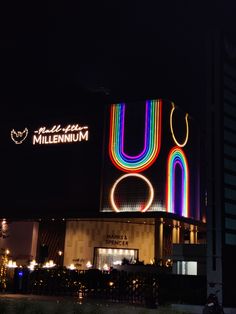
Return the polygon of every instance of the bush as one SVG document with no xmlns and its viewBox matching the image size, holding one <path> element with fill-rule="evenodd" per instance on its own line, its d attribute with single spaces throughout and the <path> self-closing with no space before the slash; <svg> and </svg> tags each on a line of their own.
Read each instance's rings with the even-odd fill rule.
<svg viewBox="0 0 236 314">
<path fill-rule="evenodd" d="M 8 305 L 7 301 L 1 300 L 0 303 L 0 313 L 3 314 L 7 314 L 9 310 L 9 303 Z"/>
</svg>

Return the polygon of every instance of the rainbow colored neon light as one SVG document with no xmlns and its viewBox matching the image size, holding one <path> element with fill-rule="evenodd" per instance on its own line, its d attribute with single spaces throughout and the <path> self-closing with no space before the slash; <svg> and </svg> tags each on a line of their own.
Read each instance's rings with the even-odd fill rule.
<svg viewBox="0 0 236 314">
<path fill-rule="evenodd" d="M 181 190 L 181 216 L 189 218 L 189 170 L 187 160 L 183 150 L 176 146 L 171 149 L 168 157 L 167 166 L 167 176 L 166 195 L 167 213 L 176 213 L 175 202 L 175 190 L 176 178 L 175 174 L 177 165 L 180 167 L 182 176 L 181 185 L 182 183 Z"/>
<path fill-rule="evenodd" d="M 155 161 L 159 153 L 161 144 L 161 126 L 162 104 L 162 100 L 151 100 L 146 102 L 145 121 L 144 148 L 138 155 L 134 156 L 127 155 L 124 151 L 124 146 L 125 104 L 114 104 L 111 106 L 110 123 L 110 128 L 109 151 L 110 157 L 114 165 L 119 169 L 126 172 L 139 172 L 143 171 L 152 165 Z"/>
</svg>

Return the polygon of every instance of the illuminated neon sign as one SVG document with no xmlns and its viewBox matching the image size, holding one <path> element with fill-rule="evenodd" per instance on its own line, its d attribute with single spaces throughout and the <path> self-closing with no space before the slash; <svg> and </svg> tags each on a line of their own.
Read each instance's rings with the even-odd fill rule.
<svg viewBox="0 0 236 314">
<path fill-rule="evenodd" d="M 169 154 L 167 161 L 167 172 L 166 195 L 166 200 L 167 212 L 172 213 L 176 213 L 177 209 L 176 208 L 176 172 L 177 166 L 180 168 L 181 172 L 181 216 L 185 217 L 189 217 L 189 170 L 188 166 L 187 159 L 182 149 L 176 146 L 172 148 Z"/>
<path fill-rule="evenodd" d="M 144 102 L 145 114 L 139 103 L 127 104 L 122 103 L 112 104 L 107 115 L 108 122 L 105 141 L 108 152 L 105 156 L 107 162 L 104 163 L 103 206 L 101 210 L 105 212 L 154 212 L 161 211 L 182 217 L 199 219 L 200 215 L 197 204 L 199 198 L 198 159 L 196 142 L 197 130 L 191 127 L 191 133 L 188 113 L 182 113 L 180 109 L 175 106 L 173 102 L 164 100 L 148 100 Z M 136 129 L 138 134 L 143 134 L 143 138 L 135 138 Z M 133 132 L 134 136 L 130 138 L 128 132 Z M 191 156 L 191 162 L 189 168 L 188 160 Z"/>
<path fill-rule="evenodd" d="M 41 127 L 38 130 L 34 131 L 33 140 L 33 145 L 40 144 L 49 144 L 70 143 L 75 142 L 88 141 L 89 137 L 89 133 L 88 126 L 81 126 L 78 124 L 74 124 L 70 125 L 70 124 L 64 127 L 61 127 L 61 125 L 55 125 L 51 128 Z"/>
<path fill-rule="evenodd" d="M 19 131 L 11 130 L 11 139 L 13 140 L 15 144 L 22 144 L 24 142 L 28 135 L 28 130 L 26 127 L 23 131 Z"/>
<path fill-rule="evenodd" d="M 88 126 L 81 126 L 78 124 L 69 124 L 63 127 L 59 124 L 58 125 L 54 125 L 50 128 L 46 127 L 41 127 L 33 132 L 32 140 L 32 144 L 35 145 L 50 144 L 69 143 L 85 141 L 89 141 L 89 130 Z M 28 136 L 29 132 L 26 127 L 23 131 L 19 131 L 11 130 L 11 137 L 12 141 L 16 144 L 22 144 Z"/>
<path fill-rule="evenodd" d="M 119 169 L 126 172 L 139 172 L 143 171 L 152 165 L 155 161 L 159 153 L 161 144 L 161 124 L 162 102 L 161 100 L 152 100 L 150 101 L 146 101 L 145 124 L 144 139 L 144 146 L 142 151 L 138 155 L 134 156 L 129 155 L 124 152 L 125 116 L 125 104 L 116 104 L 112 105 L 111 109 L 110 120 L 110 134 L 109 151 L 110 157 L 114 165 Z"/>
<path fill-rule="evenodd" d="M 187 112 L 185 116 L 186 130 L 186 135 L 184 141 L 181 143 L 178 142 L 174 133 L 173 126 L 173 115 L 175 110 L 175 106 L 173 102 L 172 105 L 172 107 L 170 115 L 170 127 L 172 135 L 172 137 L 176 145 L 180 147 L 184 147 L 187 143 L 189 135 L 189 131 L 188 118 L 188 114 Z"/>
<path fill-rule="evenodd" d="M 140 211 L 142 212 L 146 212 L 150 207 L 153 201 L 154 195 L 154 191 L 151 182 L 144 176 L 140 174 L 134 173 L 129 173 L 120 177 L 114 184 L 111 190 L 110 196 L 110 200 L 112 207 L 115 210 L 113 211 L 119 212 L 120 210 L 117 205 L 115 201 L 114 194 L 118 184 L 123 180 L 128 177 L 137 177 L 143 180 L 147 185 L 149 189 L 149 197 L 147 203 L 143 206 L 141 206 Z"/>
</svg>

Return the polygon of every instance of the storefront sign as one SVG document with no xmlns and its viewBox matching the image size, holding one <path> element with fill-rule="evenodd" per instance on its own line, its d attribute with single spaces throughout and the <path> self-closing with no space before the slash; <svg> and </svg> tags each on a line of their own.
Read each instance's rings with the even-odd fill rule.
<svg viewBox="0 0 236 314">
<path fill-rule="evenodd" d="M 85 259 L 83 258 L 77 258 L 72 260 L 75 266 L 76 267 L 80 267 L 85 263 Z"/>
<path fill-rule="evenodd" d="M 64 127 L 61 127 L 61 125 L 55 125 L 51 128 L 41 127 L 38 130 L 34 131 L 33 140 L 33 145 L 40 144 L 49 144 L 68 143 L 75 142 L 88 141 L 89 135 L 88 126 L 81 126 L 78 124 L 74 124 L 70 125 L 70 124 Z"/>
<path fill-rule="evenodd" d="M 63 127 L 59 124 L 53 126 L 49 128 L 44 126 L 34 131 L 33 130 L 32 143 L 34 145 L 52 144 L 69 143 L 87 141 L 89 140 L 89 130 L 88 126 L 81 126 L 78 124 L 69 124 Z M 15 144 L 22 144 L 26 139 L 30 131 L 26 128 L 22 131 L 17 131 L 14 129 L 11 130 L 11 138 Z"/>
<path fill-rule="evenodd" d="M 127 235 L 108 234 L 107 233 L 106 240 L 106 244 L 110 245 L 123 246 L 128 246 L 128 240 Z"/>
</svg>

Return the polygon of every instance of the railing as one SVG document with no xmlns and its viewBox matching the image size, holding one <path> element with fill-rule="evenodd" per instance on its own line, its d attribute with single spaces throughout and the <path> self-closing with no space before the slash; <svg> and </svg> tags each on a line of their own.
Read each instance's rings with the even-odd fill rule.
<svg viewBox="0 0 236 314">
<path fill-rule="evenodd" d="M 86 271 L 70 270 L 63 268 L 53 268 L 49 269 L 41 268 L 35 269 L 32 273 L 27 269 L 15 269 L 14 276 L 8 282 L 9 292 L 48 295 L 72 296 L 77 299 L 84 299 L 88 298 L 97 299 L 104 299 L 109 301 L 145 305 L 149 307 L 154 307 L 158 304 L 173 302 L 203 304 L 206 298 L 206 282 L 205 277 L 189 276 L 183 276 L 159 273 L 154 268 L 152 272 L 148 271 L 136 272 L 135 267 L 133 272 L 129 271 L 115 270 L 108 272 L 100 271 L 96 269 L 91 269 Z"/>
</svg>

